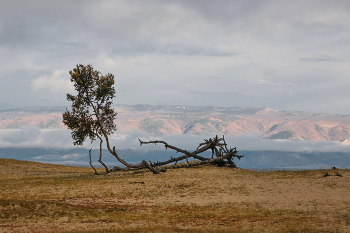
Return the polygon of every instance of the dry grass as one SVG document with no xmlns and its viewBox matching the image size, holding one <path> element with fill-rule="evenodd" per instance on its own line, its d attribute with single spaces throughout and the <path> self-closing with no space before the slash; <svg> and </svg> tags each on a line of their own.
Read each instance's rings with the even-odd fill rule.
<svg viewBox="0 0 350 233">
<path fill-rule="evenodd" d="M 262 172 L 239 169 L 221 168 L 208 166 L 186 169 L 169 170 L 159 175 L 154 175 L 147 171 L 136 171 L 119 172 L 97 177 L 90 168 L 80 168 L 4 159 L 0 159 L 0 232 L 350 232 L 350 170 L 330 170 Z M 331 176 L 323 177 L 327 171 Z"/>
</svg>

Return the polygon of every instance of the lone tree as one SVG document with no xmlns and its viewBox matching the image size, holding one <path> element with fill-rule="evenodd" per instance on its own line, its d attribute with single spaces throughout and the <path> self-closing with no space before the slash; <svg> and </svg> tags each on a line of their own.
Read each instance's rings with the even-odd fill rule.
<svg viewBox="0 0 350 233">
<path fill-rule="evenodd" d="M 205 140 L 195 151 L 189 152 L 171 145 L 163 141 L 153 141 L 145 142 L 140 140 L 140 145 L 153 143 L 154 144 L 164 144 L 165 148 L 174 150 L 184 155 L 174 158 L 172 157 L 168 160 L 161 162 L 151 162 L 147 163 L 144 159 L 140 164 L 130 164 L 120 158 L 115 149 L 115 147 L 111 148 L 109 137 L 116 129 L 114 122 L 117 115 L 112 107 L 112 101 L 115 96 L 114 81 L 114 75 L 109 73 L 103 76 L 99 71 L 95 71 L 91 65 L 86 66 L 79 64 L 69 73 L 78 95 L 67 94 L 67 100 L 72 102 L 72 108 L 70 112 L 67 108 L 63 115 L 63 122 L 68 128 L 72 130 L 73 145 L 82 145 L 88 137 L 93 143 L 96 139 L 100 140 L 100 155 L 98 160 L 104 167 L 107 173 L 118 170 L 124 170 L 118 167 L 110 169 L 102 162 L 102 150 L 103 138 L 105 141 L 109 152 L 128 169 L 142 169 L 147 168 L 155 174 L 170 168 L 198 166 L 204 164 L 228 165 L 232 167 L 237 167 L 232 160 L 234 156 L 239 159 L 244 156 L 237 155 L 236 147 L 228 149 L 224 137 L 220 138 L 216 137 L 212 139 Z M 204 158 L 198 154 L 210 149 L 212 152 L 212 158 Z M 156 170 L 157 167 L 167 165 L 172 163 L 176 163 L 172 166 L 164 167 L 160 170 Z M 91 148 L 89 152 L 91 166 L 97 175 L 98 174 L 91 161 Z M 187 164 L 177 165 L 178 161 L 187 159 Z M 192 158 L 198 161 L 189 163 L 187 158 Z"/>
</svg>

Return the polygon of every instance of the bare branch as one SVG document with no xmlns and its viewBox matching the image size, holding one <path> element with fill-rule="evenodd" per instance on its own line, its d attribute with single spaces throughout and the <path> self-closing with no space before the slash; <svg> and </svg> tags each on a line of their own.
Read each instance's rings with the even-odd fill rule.
<svg viewBox="0 0 350 233">
<path fill-rule="evenodd" d="M 102 158 L 102 145 L 103 141 L 101 137 L 98 136 L 98 137 L 100 140 L 100 156 L 98 161 L 103 165 L 106 170 L 106 173 L 109 173 L 109 170 L 107 166 L 103 163 Z"/>
<path fill-rule="evenodd" d="M 92 147 L 89 151 L 90 164 L 89 162 L 90 166 L 94 169 L 96 175 L 100 175 L 94 167 L 93 168 L 91 157 L 91 153 Z"/>
<path fill-rule="evenodd" d="M 162 162 L 150 163 L 152 167 L 161 166 L 169 164 L 175 162 L 175 166 L 179 160 L 180 161 L 186 159 L 187 163 L 186 167 L 187 166 L 196 166 L 209 163 L 219 164 L 223 164 L 227 163 L 224 160 L 227 160 L 227 162 L 231 167 L 236 167 L 235 163 L 232 161 L 232 157 L 236 157 L 239 159 L 244 156 L 238 156 L 236 148 L 228 150 L 227 145 L 224 138 L 220 138 L 217 137 L 203 140 L 206 142 L 200 144 L 194 152 L 188 152 L 187 150 L 183 150 L 177 147 L 170 145 L 163 141 L 157 141 L 159 140 L 145 142 L 139 139 L 140 145 L 141 146 L 144 144 L 164 144 L 165 148 L 169 148 L 174 150 L 177 152 L 183 153 L 185 155 L 174 158 L 172 156 L 169 160 Z M 212 149 L 212 159 L 196 155 L 207 150 Z M 187 160 L 190 157 L 201 160 L 199 162 L 191 163 Z M 215 159 L 213 158 L 214 154 L 217 155 Z M 182 168 L 185 165 L 181 165 Z"/>
<path fill-rule="evenodd" d="M 95 71 L 91 65 L 85 66 L 79 63 L 70 73 L 75 90 L 79 93 L 75 96 L 67 93 L 67 100 L 72 102 L 72 107 L 71 111 L 67 110 L 63 115 L 63 122 L 68 128 L 72 130 L 73 145 L 82 145 L 88 137 L 92 142 L 98 138 L 100 141 L 100 153 L 98 161 L 105 169 L 107 173 L 114 171 L 143 169 L 147 168 L 155 174 L 166 170 L 158 167 L 170 164 L 175 163 L 174 167 L 178 167 L 176 164 L 182 160 L 186 160 L 186 166 L 197 166 L 203 164 L 211 163 L 220 166 L 228 164 L 233 167 L 237 167 L 232 160 L 235 157 L 239 159 L 244 156 L 238 156 L 236 148 L 228 149 L 224 136 L 220 139 L 217 135 L 213 138 L 206 139 L 192 152 L 185 150 L 169 144 L 167 142 L 158 140 L 145 142 L 139 139 L 140 145 L 147 144 L 164 144 L 166 151 L 168 148 L 184 155 L 182 155 L 165 161 L 150 162 L 148 163 L 144 160 L 137 164 L 131 164 L 122 159 L 115 150 L 115 147 L 110 146 L 109 135 L 117 129 L 114 121 L 117 115 L 112 107 L 112 101 L 115 96 L 114 81 L 114 75 L 109 73 L 103 76 L 99 71 Z M 104 139 L 108 150 L 119 162 L 123 164 L 126 168 L 120 168 L 116 166 L 109 170 L 105 163 L 102 160 L 102 146 Z M 211 159 L 198 155 L 208 150 L 212 150 Z M 99 174 L 92 164 L 91 154 L 91 150 L 89 151 L 90 165 L 94 169 L 95 174 Z M 188 158 L 193 158 L 193 160 L 200 160 L 195 162 L 190 162 Z"/>
</svg>

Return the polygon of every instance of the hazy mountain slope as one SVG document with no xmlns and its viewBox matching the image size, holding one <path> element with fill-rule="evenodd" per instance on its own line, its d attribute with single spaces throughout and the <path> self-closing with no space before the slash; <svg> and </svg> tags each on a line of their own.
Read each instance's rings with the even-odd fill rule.
<svg viewBox="0 0 350 233">
<path fill-rule="evenodd" d="M 350 115 L 319 114 L 315 114 L 303 112 L 283 111 L 278 111 L 267 108 L 218 107 L 206 106 L 163 106 L 141 105 L 128 106 L 126 105 L 116 105 L 115 109 L 118 114 L 116 121 L 119 133 L 125 132 L 134 129 L 145 131 L 152 134 L 164 135 L 177 134 L 201 134 L 206 133 L 224 135 L 250 134 L 257 133 L 263 138 L 276 139 L 306 140 L 321 141 L 327 140 L 342 141 L 349 141 L 350 135 Z M 62 122 L 62 114 L 65 110 L 65 107 L 31 107 L 4 111 L 0 111 L 0 129 L 13 129 L 25 126 L 36 126 L 43 129 L 65 128 Z"/>
<path fill-rule="evenodd" d="M 66 108 L 64 107 L 30 107 L 28 108 L 23 108 L 11 110 L 0 111 L 0 129 L 14 129 L 19 128 L 25 126 L 36 126 L 43 129 L 49 129 L 66 128 L 62 122 L 62 114 Z"/>
</svg>

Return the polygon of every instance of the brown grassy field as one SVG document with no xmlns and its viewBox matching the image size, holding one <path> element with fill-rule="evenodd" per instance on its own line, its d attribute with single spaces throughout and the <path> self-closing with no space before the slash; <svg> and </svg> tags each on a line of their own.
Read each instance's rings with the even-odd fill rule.
<svg viewBox="0 0 350 233">
<path fill-rule="evenodd" d="M 350 170 L 339 170 L 335 169 L 325 170 L 265 172 L 209 166 L 185 169 L 173 169 L 159 175 L 154 175 L 147 170 L 117 172 L 112 174 L 96 176 L 91 168 L 81 168 L 5 159 L 0 159 L 0 232 L 350 232 Z M 331 176 L 323 177 L 328 172 Z"/>
</svg>

